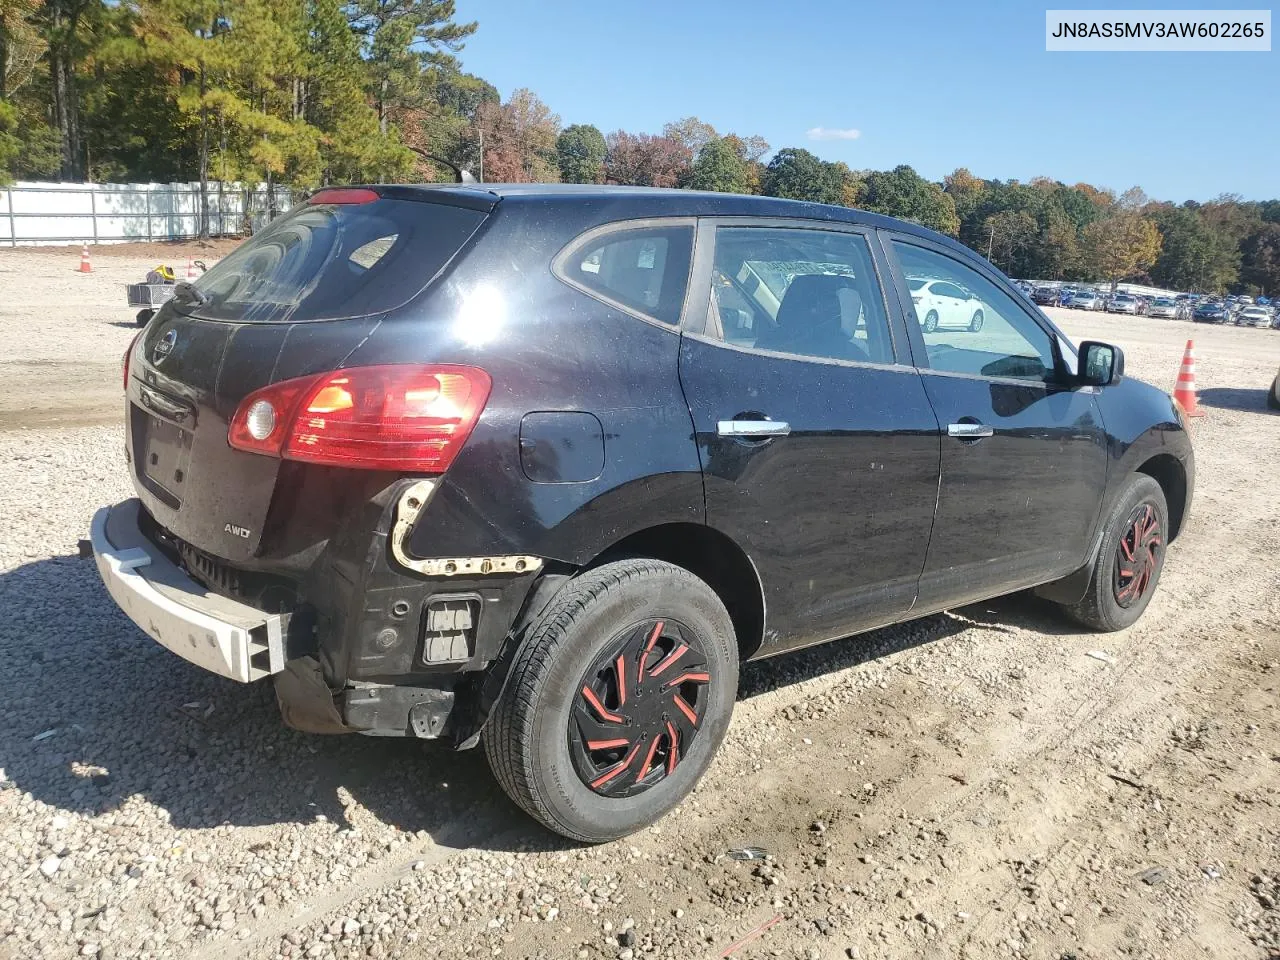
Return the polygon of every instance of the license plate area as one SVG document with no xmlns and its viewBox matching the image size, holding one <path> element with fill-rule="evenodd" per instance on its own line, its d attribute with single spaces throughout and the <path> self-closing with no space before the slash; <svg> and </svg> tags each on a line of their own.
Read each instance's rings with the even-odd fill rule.
<svg viewBox="0 0 1280 960">
<path fill-rule="evenodd" d="M 174 424 L 144 412 L 140 418 L 144 433 L 139 448 L 138 474 L 156 496 L 175 509 L 180 508 L 190 462 L 193 433 Z"/>
</svg>

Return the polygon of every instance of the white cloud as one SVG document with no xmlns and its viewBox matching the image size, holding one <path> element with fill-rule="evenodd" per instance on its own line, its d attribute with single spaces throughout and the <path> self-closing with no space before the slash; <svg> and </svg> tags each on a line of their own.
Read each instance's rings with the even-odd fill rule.
<svg viewBox="0 0 1280 960">
<path fill-rule="evenodd" d="M 840 140 L 855 140 L 861 136 L 861 131 L 855 128 L 827 128 L 819 126 L 807 130 L 808 139 L 817 141 Z"/>
</svg>

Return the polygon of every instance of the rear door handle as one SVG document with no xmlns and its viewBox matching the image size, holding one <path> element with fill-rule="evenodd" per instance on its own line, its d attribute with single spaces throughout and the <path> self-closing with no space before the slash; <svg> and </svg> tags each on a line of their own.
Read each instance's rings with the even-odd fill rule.
<svg viewBox="0 0 1280 960">
<path fill-rule="evenodd" d="M 979 423 L 962 422 L 948 424 L 948 435 L 952 437 L 969 440 L 993 436 L 994 431 L 993 427 Z"/>
<path fill-rule="evenodd" d="M 720 420 L 718 424 L 717 431 L 718 435 L 724 437 L 735 437 L 759 439 L 789 435 L 790 427 L 787 422 L 767 420 Z"/>
</svg>

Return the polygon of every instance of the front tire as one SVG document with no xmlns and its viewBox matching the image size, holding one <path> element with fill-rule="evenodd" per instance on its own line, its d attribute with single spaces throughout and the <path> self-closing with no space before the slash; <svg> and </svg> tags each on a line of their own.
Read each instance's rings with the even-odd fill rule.
<svg viewBox="0 0 1280 960">
<path fill-rule="evenodd" d="M 984 323 L 984 315 L 982 310 L 976 310 L 972 317 L 969 326 L 969 331 L 975 333 L 982 330 Z"/>
<path fill-rule="evenodd" d="M 1084 597 L 1076 603 L 1062 605 L 1070 616 L 1084 625 L 1099 631 L 1110 632 L 1124 629 L 1138 620 L 1153 596 L 1163 567 L 1169 535 L 1168 507 L 1163 491 L 1154 478 L 1136 473 L 1130 480 L 1108 518 L 1099 544 L 1092 577 Z"/>
<path fill-rule="evenodd" d="M 1280 374 L 1274 381 L 1267 396 L 1268 408 L 1275 410 L 1280 410 Z"/>
<path fill-rule="evenodd" d="M 546 828 L 576 841 L 598 843 L 621 838 L 655 822 L 683 799 L 707 769 L 727 730 L 737 690 L 738 656 L 733 624 L 717 595 L 694 574 L 670 563 L 638 558 L 606 564 L 578 576 L 558 593 L 515 653 L 506 686 L 495 705 L 484 733 L 484 747 L 496 780 L 515 803 Z"/>
<path fill-rule="evenodd" d="M 152 317 L 155 311 L 150 309 L 142 309 L 136 315 L 135 320 L 137 327 L 145 327 Z"/>
</svg>

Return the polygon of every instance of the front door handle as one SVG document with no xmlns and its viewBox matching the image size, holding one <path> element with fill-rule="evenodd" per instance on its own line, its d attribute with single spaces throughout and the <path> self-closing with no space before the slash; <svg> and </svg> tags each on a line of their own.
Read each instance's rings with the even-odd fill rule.
<svg viewBox="0 0 1280 960">
<path fill-rule="evenodd" d="M 787 422 L 767 420 L 722 420 L 718 422 L 717 431 L 718 435 L 724 437 L 735 437 L 753 439 L 761 439 L 789 435 L 790 427 Z"/>
<path fill-rule="evenodd" d="M 948 436 L 966 440 L 974 440 L 992 436 L 994 432 L 993 427 L 979 423 L 962 422 L 948 424 Z"/>
</svg>

